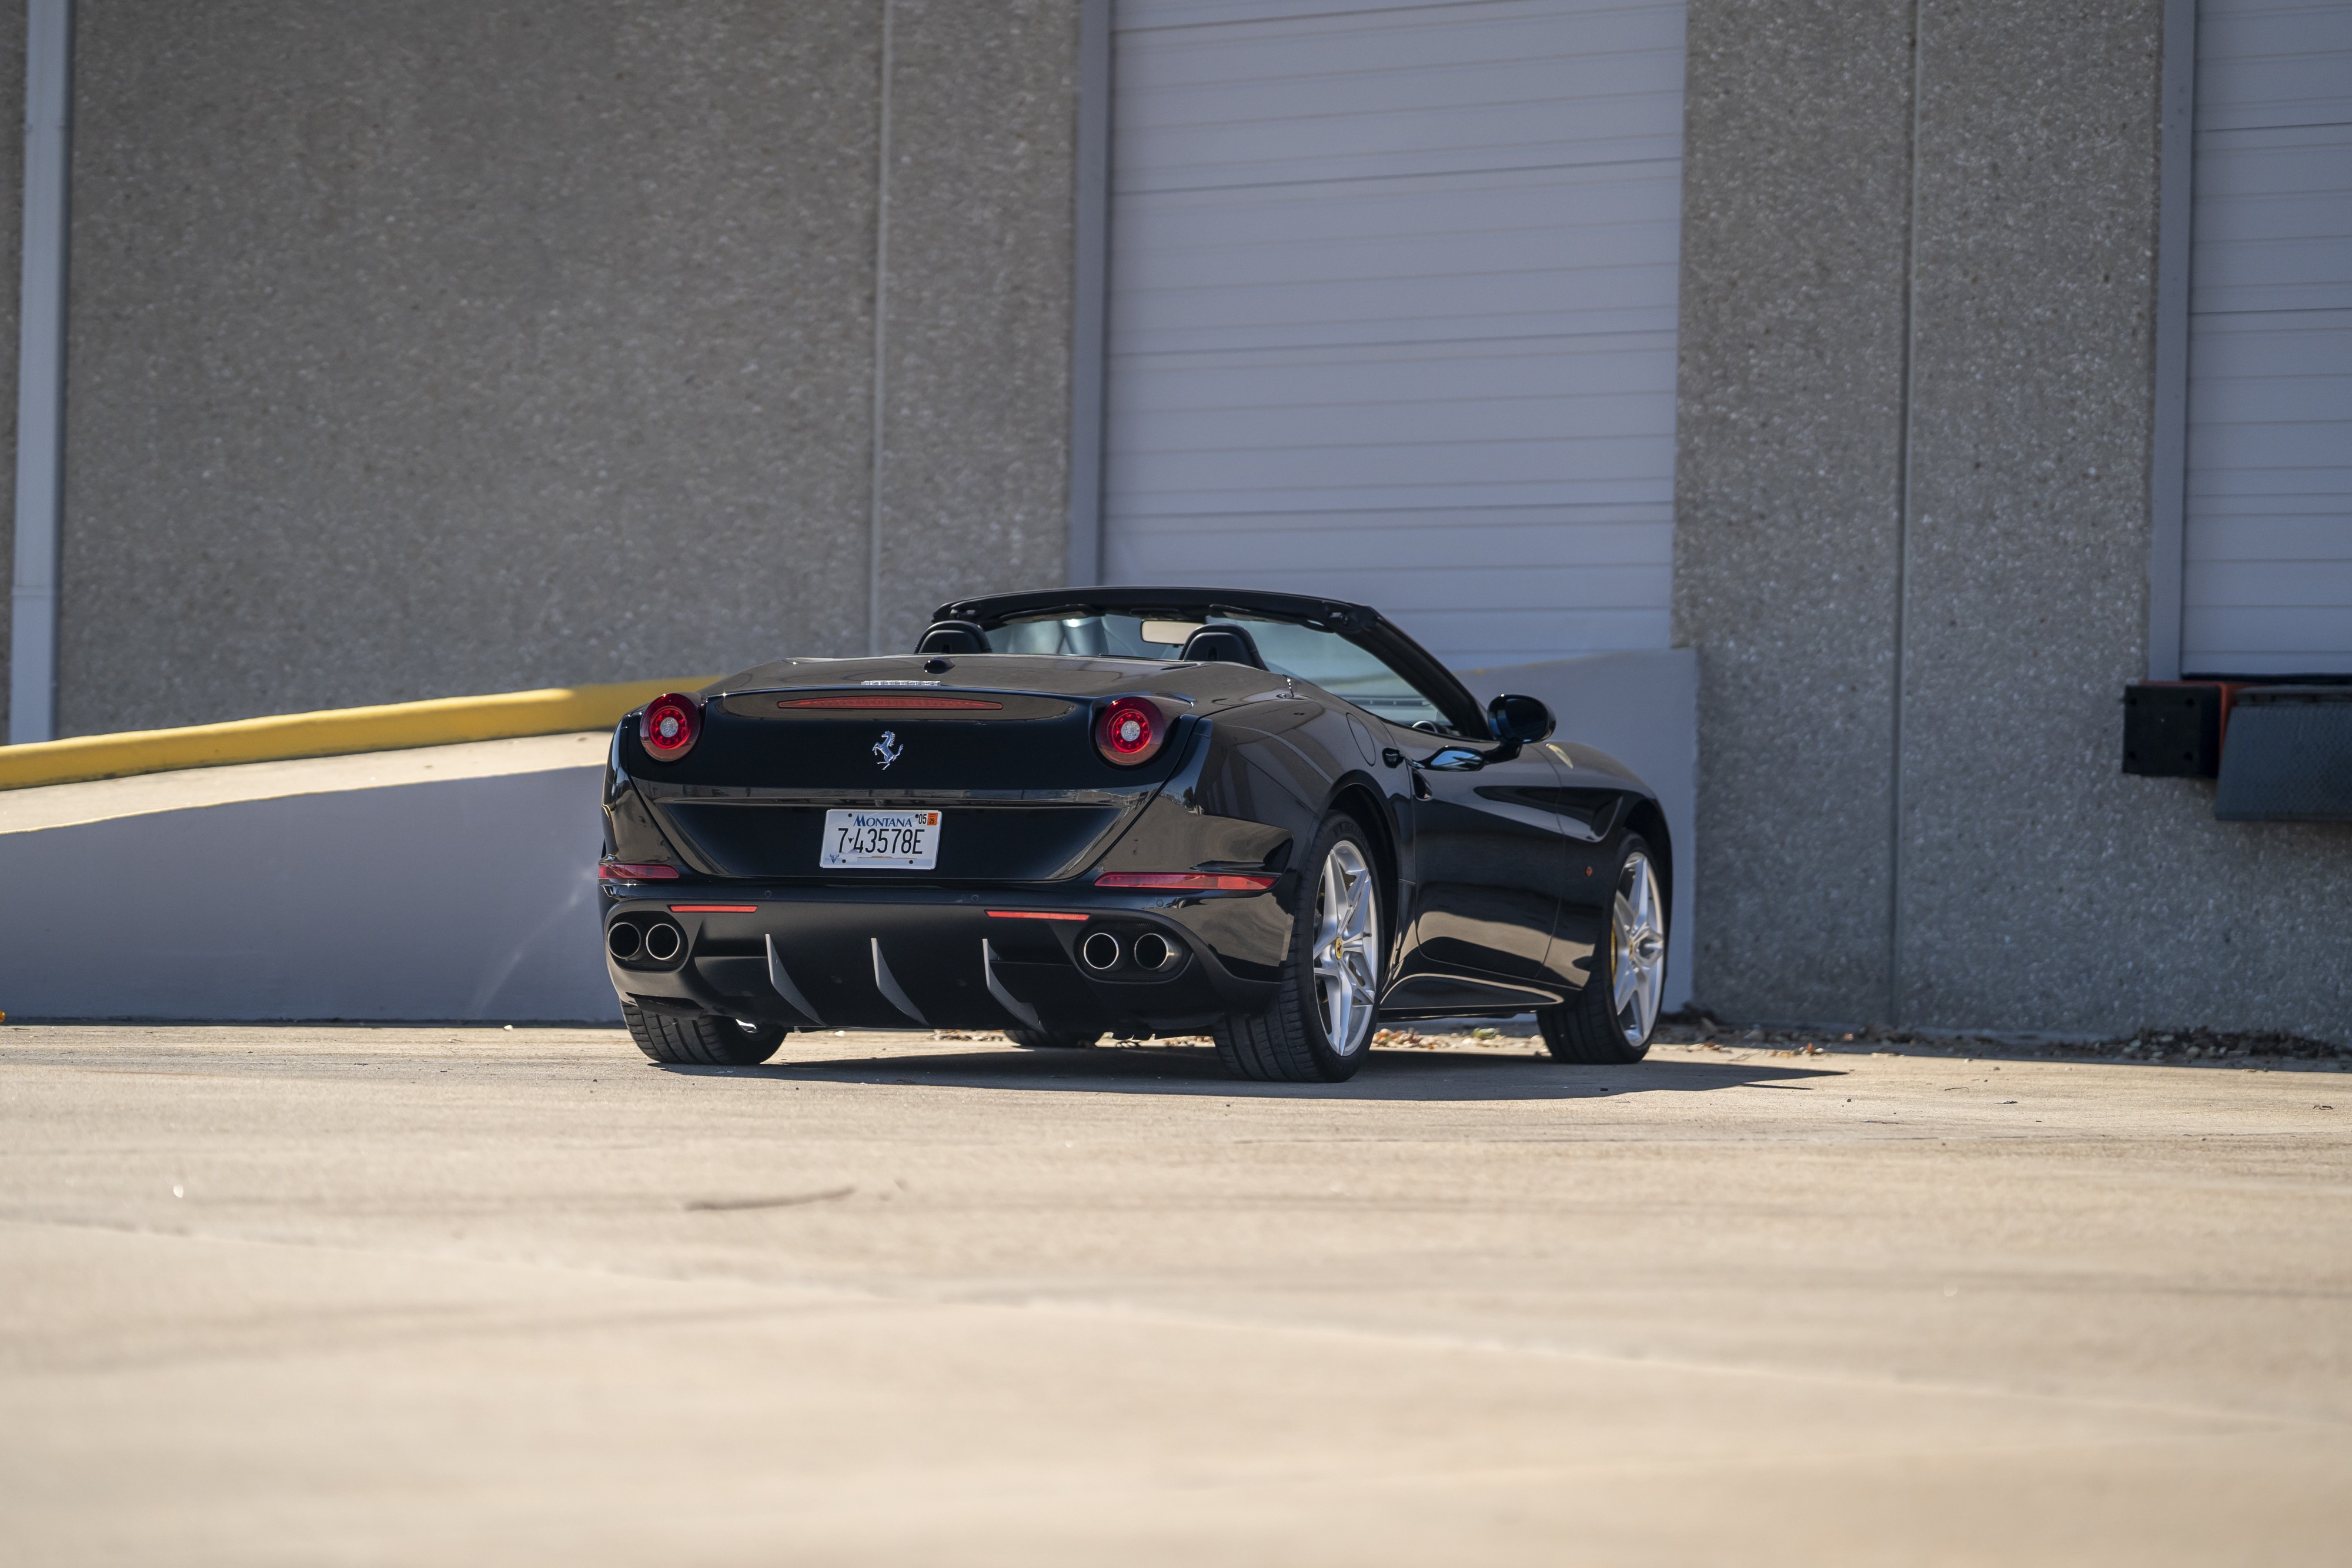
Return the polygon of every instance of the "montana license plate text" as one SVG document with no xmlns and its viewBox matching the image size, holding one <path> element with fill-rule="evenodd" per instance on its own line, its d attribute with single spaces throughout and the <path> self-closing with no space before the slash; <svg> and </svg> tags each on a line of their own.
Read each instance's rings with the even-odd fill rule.
<svg viewBox="0 0 2352 1568">
<path fill-rule="evenodd" d="M 826 813 L 820 862 L 821 868 L 878 867 L 927 870 L 935 868 L 941 827 L 940 811 L 832 810 Z"/>
</svg>

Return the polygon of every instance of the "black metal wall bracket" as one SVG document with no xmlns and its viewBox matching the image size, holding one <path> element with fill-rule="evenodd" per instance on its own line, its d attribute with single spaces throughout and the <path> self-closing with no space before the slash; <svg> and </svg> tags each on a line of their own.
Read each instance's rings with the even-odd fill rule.
<svg viewBox="0 0 2352 1568">
<path fill-rule="evenodd" d="M 2214 815 L 2221 821 L 2352 821 L 2352 684 L 2320 678 L 2275 685 L 2218 679 L 2137 683 L 2126 687 L 2123 772 L 2138 776 L 2217 779 Z"/>
</svg>

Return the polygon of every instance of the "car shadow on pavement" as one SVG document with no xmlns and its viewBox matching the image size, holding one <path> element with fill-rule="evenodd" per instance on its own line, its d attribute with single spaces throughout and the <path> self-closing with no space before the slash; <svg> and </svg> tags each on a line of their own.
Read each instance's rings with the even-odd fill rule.
<svg viewBox="0 0 2352 1568">
<path fill-rule="evenodd" d="M 1009 1091 L 1236 1095 L 1362 1100 L 1456 1101 L 1613 1098 L 1640 1093 L 1685 1093 L 1754 1085 L 1774 1085 L 1842 1075 L 1842 1069 L 1675 1060 L 1602 1067 L 1567 1064 L 1530 1055 L 1459 1051 L 1375 1051 L 1355 1078 L 1340 1082 L 1290 1083 L 1238 1080 L 1224 1075 L 1212 1048 L 1155 1044 L 1067 1051 L 989 1051 L 927 1052 L 780 1061 L 751 1068 L 663 1067 L 673 1074 L 802 1082 L 811 1081 Z"/>
</svg>

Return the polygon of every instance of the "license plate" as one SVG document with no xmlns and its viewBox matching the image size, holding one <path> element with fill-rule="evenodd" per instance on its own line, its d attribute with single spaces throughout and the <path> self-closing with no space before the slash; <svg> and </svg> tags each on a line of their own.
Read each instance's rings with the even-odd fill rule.
<svg viewBox="0 0 2352 1568">
<path fill-rule="evenodd" d="M 826 812 L 820 862 L 821 868 L 877 867 L 927 870 L 935 868 L 943 815 L 938 810 L 833 810 Z"/>
</svg>

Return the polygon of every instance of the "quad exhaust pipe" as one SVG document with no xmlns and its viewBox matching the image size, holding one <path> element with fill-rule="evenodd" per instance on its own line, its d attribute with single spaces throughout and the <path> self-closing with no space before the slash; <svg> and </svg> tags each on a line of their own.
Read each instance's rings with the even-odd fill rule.
<svg viewBox="0 0 2352 1568">
<path fill-rule="evenodd" d="M 607 950 L 615 960 L 625 963 L 641 960 L 667 965 L 679 957 L 685 949 L 684 931 L 675 923 L 667 920 L 646 922 L 625 919 L 615 921 L 607 930 Z"/>
<path fill-rule="evenodd" d="M 1086 936 L 1078 946 L 1078 956 L 1084 967 L 1096 974 L 1110 974 L 1130 960 L 1137 968 L 1158 973 L 1173 967 L 1181 959 L 1182 950 L 1159 933 L 1147 931 L 1125 945 L 1112 931 L 1097 930 Z"/>
</svg>

